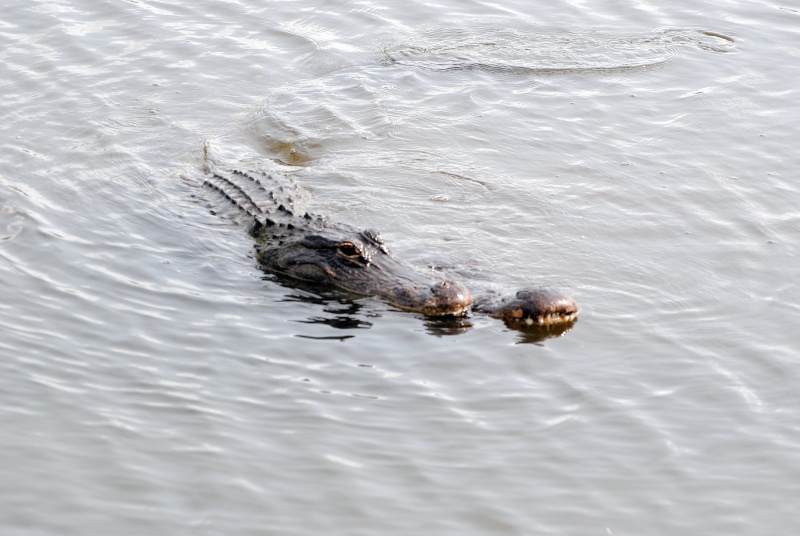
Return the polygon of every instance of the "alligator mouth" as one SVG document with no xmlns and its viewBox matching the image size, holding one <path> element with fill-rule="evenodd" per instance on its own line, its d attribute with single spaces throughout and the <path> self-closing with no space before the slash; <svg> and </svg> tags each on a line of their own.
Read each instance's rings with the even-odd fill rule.
<svg viewBox="0 0 800 536">
<path fill-rule="evenodd" d="M 513 318 L 522 322 L 528 326 L 538 325 L 541 326 L 547 326 L 571 323 L 576 321 L 578 317 L 579 311 L 569 312 L 554 312 L 542 314 L 535 316 L 523 316 L 523 311 L 519 309 L 520 316 L 513 315 Z"/>
<path fill-rule="evenodd" d="M 519 291 L 514 298 L 495 303 L 485 300 L 475 306 L 477 310 L 487 313 L 496 318 L 503 319 L 507 324 L 522 327 L 540 326 L 544 327 L 568 325 L 574 323 L 578 318 L 580 310 L 575 300 L 560 291 L 546 287 L 538 287 Z"/>
</svg>

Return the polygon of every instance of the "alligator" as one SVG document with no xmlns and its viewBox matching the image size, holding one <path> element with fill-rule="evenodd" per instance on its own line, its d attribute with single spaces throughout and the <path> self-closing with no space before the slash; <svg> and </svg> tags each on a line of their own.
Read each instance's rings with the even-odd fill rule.
<svg viewBox="0 0 800 536">
<path fill-rule="evenodd" d="M 296 209 L 298 189 L 289 178 L 260 170 L 221 169 L 207 161 L 203 184 L 225 198 L 250 222 L 249 231 L 255 242 L 256 259 L 261 268 L 296 286 L 336 290 L 359 296 L 374 296 L 395 307 L 433 317 L 466 315 L 471 312 L 486 315 L 503 320 L 508 327 L 523 331 L 529 328 L 555 329 L 558 334 L 563 333 L 577 320 L 579 308 L 575 300 L 562 292 L 548 287 L 525 288 L 509 298 L 487 293 L 474 299 L 466 286 L 459 282 L 424 274 L 392 254 L 378 231 L 374 229 L 360 229 Z"/>
</svg>

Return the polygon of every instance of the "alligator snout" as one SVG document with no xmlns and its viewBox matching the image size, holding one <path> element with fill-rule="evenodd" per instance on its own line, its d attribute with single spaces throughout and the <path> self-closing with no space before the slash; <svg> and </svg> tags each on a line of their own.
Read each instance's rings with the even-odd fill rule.
<svg viewBox="0 0 800 536">
<path fill-rule="evenodd" d="M 442 281 L 431 287 L 432 299 L 434 314 L 462 314 L 472 304 L 473 298 L 470 292 L 463 284 L 453 281 Z"/>
<path fill-rule="evenodd" d="M 421 313 L 429 316 L 460 315 L 465 314 L 474 299 L 467 288 L 461 283 L 454 281 L 442 281 L 436 283 L 429 288 L 402 286 L 391 289 L 388 293 L 383 296 L 387 301 L 400 308 Z"/>
</svg>

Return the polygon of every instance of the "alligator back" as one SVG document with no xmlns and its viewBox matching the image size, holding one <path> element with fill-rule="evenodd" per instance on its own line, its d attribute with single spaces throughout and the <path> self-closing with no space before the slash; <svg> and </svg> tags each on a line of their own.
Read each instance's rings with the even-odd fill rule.
<svg viewBox="0 0 800 536">
<path fill-rule="evenodd" d="M 204 185 L 215 191 L 230 202 L 242 213 L 250 216 L 258 223 L 263 225 L 269 220 L 280 223 L 286 223 L 297 216 L 303 216 L 304 212 L 301 191 L 288 175 L 268 173 L 262 170 L 225 170 L 207 165 Z"/>
</svg>

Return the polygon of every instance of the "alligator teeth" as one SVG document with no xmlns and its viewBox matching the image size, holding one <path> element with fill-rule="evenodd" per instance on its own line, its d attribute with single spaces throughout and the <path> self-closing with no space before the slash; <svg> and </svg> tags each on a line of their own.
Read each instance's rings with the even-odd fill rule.
<svg viewBox="0 0 800 536">
<path fill-rule="evenodd" d="M 540 326 L 564 323 L 575 321 L 577 317 L 577 313 L 561 313 L 555 312 L 553 313 L 545 314 L 534 317 L 528 316 L 523 319 L 527 326 L 531 326 L 537 324 Z"/>
</svg>

